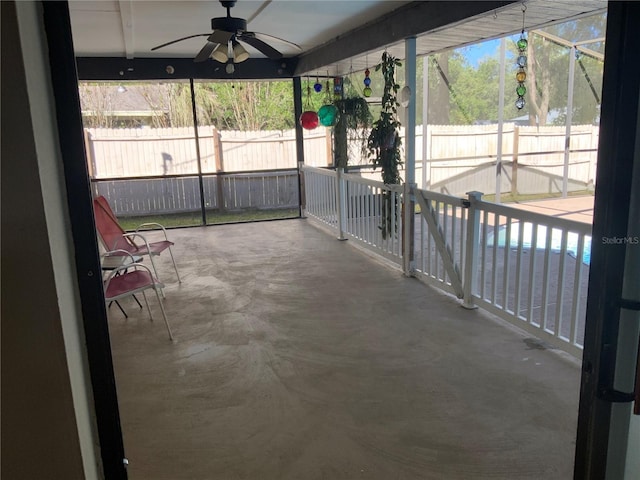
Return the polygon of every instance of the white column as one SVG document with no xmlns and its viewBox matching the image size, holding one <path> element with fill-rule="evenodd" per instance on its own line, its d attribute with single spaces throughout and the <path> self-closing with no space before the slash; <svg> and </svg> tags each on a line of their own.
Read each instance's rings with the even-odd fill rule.
<svg viewBox="0 0 640 480">
<path fill-rule="evenodd" d="M 499 96 L 498 101 L 499 105 L 498 114 L 497 152 L 496 169 L 495 203 L 500 203 L 501 197 L 502 154 L 503 134 L 504 100 L 505 88 L 505 74 L 506 40 L 503 36 L 500 43 L 500 66 L 499 89 Z"/>
<path fill-rule="evenodd" d="M 572 117 L 572 113 L 574 90 L 575 69 L 576 51 L 575 45 L 570 50 L 568 85 L 568 92 L 566 118 L 565 129 L 565 139 L 564 162 L 563 174 L 562 193 L 562 197 L 568 197 L 568 180 L 569 170 L 570 148 Z"/>
<path fill-rule="evenodd" d="M 412 191 L 415 186 L 415 137 L 416 103 L 416 39 L 414 37 L 405 39 L 405 84 L 410 90 L 409 103 L 405 110 L 405 186 L 403 198 L 404 207 L 403 258 L 403 270 L 405 275 L 409 276 L 414 268 L 414 241 L 415 225 L 414 218 L 415 202 Z"/>
</svg>

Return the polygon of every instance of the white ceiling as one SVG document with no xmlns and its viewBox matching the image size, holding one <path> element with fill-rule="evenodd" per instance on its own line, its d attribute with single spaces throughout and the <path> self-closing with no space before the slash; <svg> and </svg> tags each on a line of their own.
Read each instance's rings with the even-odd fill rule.
<svg viewBox="0 0 640 480">
<path fill-rule="evenodd" d="M 197 1 L 97 0 L 85 1 L 71 0 L 69 4 L 76 55 L 80 57 L 118 57 L 122 58 L 193 57 L 205 43 L 206 37 L 199 37 L 181 42 L 153 52 L 152 47 L 184 36 L 211 32 L 210 18 L 226 16 L 226 11 L 217 0 Z M 300 45 L 304 54 L 327 43 L 338 40 L 341 36 L 412 2 L 399 0 L 239 0 L 231 12 L 232 16 L 248 19 L 248 30 L 277 36 Z M 421 55 L 518 32 L 522 27 L 522 3 L 517 3 L 455 25 L 426 33 L 417 37 L 417 54 Z M 606 10 L 607 0 L 526 0 L 525 28 L 530 29 Z M 378 58 L 381 51 L 371 51 L 303 73 L 342 74 L 363 69 L 371 64 L 370 58 Z M 287 57 L 301 53 L 287 44 L 268 40 Z M 402 42 L 386 46 L 391 54 L 404 59 L 404 47 Z M 263 57 L 260 53 L 247 46 L 252 57 Z M 451 8 L 455 8 L 456 2 L 451 0 Z"/>
</svg>

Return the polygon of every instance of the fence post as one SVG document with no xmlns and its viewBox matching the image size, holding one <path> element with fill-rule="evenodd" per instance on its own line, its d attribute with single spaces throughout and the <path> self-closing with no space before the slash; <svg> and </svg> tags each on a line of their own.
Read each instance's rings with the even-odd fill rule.
<svg viewBox="0 0 640 480">
<path fill-rule="evenodd" d="M 477 307 L 474 303 L 473 298 L 473 294 L 478 263 L 478 251 L 480 231 L 480 218 L 475 204 L 480 201 L 483 193 L 475 191 L 467 192 L 469 205 L 468 209 L 466 231 L 466 237 L 463 284 L 463 301 L 462 306 L 467 309 L 476 309 Z"/>
<path fill-rule="evenodd" d="M 513 148 L 512 169 L 511 192 L 513 198 L 515 199 L 518 194 L 518 162 L 519 140 L 519 126 L 515 124 L 514 128 L 513 141 Z"/>
<path fill-rule="evenodd" d="M 338 238 L 340 240 L 348 240 L 345 236 L 346 224 L 346 202 L 345 181 L 343 177 L 345 168 L 339 167 L 336 170 L 336 179 L 337 183 L 336 188 L 336 202 L 338 221 L 338 229 L 339 233 Z"/>
<path fill-rule="evenodd" d="M 224 170 L 223 147 L 222 148 L 221 134 L 214 125 L 213 130 L 214 153 L 215 159 L 216 181 L 216 191 L 217 189 L 216 201 L 219 213 L 225 210 L 224 180 L 222 173 Z"/>
</svg>

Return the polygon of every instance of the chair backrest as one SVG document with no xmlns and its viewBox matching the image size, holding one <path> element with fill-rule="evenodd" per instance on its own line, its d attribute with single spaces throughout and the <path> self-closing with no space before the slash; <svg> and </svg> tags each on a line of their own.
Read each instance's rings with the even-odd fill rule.
<svg viewBox="0 0 640 480">
<path fill-rule="evenodd" d="M 124 236 L 125 232 L 121 227 L 107 200 L 104 196 L 98 196 L 93 201 L 96 226 L 99 235 L 106 250 L 113 250 L 120 249 L 129 251 L 136 248 L 135 243 L 129 238 Z"/>
</svg>

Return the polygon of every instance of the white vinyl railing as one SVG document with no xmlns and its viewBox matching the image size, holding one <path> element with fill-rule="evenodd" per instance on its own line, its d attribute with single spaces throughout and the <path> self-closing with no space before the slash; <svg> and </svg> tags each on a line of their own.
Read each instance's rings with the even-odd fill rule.
<svg viewBox="0 0 640 480">
<path fill-rule="evenodd" d="M 335 230 L 339 239 L 353 239 L 363 246 L 399 264 L 402 263 L 402 250 L 401 234 L 403 226 L 402 213 L 402 185 L 387 185 L 352 174 L 345 174 L 342 169 L 334 170 L 304 166 L 300 166 L 304 176 L 305 202 L 305 216 L 312 218 Z M 388 233 L 381 227 L 386 218 L 391 227 Z"/>
<path fill-rule="evenodd" d="M 471 282 L 471 293 L 479 305 L 535 334 L 540 338 L 577 356 L 581 356 L 583 344 L 591 243 L 591 225 L 566 219 L 539 214 L 488 202 L 478 201 L 472 203 L 476 210 L 479 234 L 476 246 L 477 267 Z"/>
<path fill-rule="evenodd" d="M 411 258 L 411 274 L 460 298 L 465 308 L 481 307 L 535 335 L 554 347 L 562 349 L 578 358 L 582 356 L 591 242 L 591 225 L 562 218 L 552 217 L 481 200 L 482 193 L 471 192 L 466 199 L 413 188 L 409 205 L 416 206 L 414 235 L 411 241 L 403 240 L 403 186 L 387 185 L 341 172 L 302 166 L 306 194 L 306 215 L 332 227 L 340 239 L 350 238 L 402 266 L 404 258 Z M 382 235 L 384 201 L 390 206 L 391 224 L 396 226 L 389 235 Z"/>
<path fill-rule="evenodd" d="M 399 185 L 388 185 L 351 174 L 344 174 L 338 171 L 339 178 L 344 182 L 345 204 L 344 235 L 349 238 L 357 240 L 366 247 L 388 258 L 396 263 L 402 264 L 402 250 L 401 233 L 403 228 L 402 209 L 402 196 L 403 188 Z M 387 228 L 383 227 L 386 222 Z"/>
<path fill-rule="evenodd" d="M 334 229 L 339 230 L 338 213 L 338 201 L 337 197 L 338 189 L 337 175 L 336 171 L 326 169 L 302 166 L 300 170 L 304 172 L 304 186 L 305 196 L 304 215 L 312 218 Z"/>
</svg>

